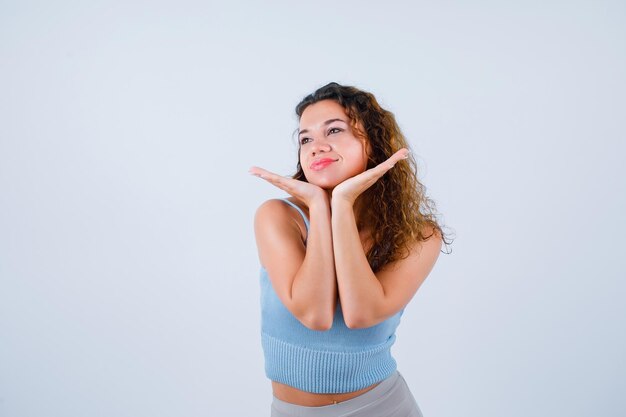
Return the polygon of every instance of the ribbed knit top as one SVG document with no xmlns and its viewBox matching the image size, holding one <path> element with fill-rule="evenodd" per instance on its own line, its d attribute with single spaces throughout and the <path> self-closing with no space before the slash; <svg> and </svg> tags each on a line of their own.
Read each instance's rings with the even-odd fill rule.
<svg viewBox="0 0 626 417">
<path fill-rule="evenodd" d="M 292 315 L 279 299 L 271 284 L 267 271 L 262 266 L 260 275 L 261 293 L 261 337 L 265 360 L 265 370 L 268 378 L 304 391 L 316 393 L 342 393 L 356 391 L 381 381 L 392 374 L 396 369 L 396 363 L 390 352 L 390 348 L 395 341 L 395 331 L 400 321 L 403 311 L 372 327 L 360 329 L 349 329 L 345 323 L 340 304 L 337 305 L 331 330 L 317 331 L 308 328 Z M 299 208 L 288 200 L 283 200 L 298 210 L 304 219 L 307 231 L 309 227 L 308 219 Z"/>
</svg>

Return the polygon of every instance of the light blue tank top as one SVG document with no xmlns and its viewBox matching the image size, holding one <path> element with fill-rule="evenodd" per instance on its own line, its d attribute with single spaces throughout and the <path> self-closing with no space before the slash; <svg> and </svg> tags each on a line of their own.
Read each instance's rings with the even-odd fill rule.
<svg viewBox="0 0 626 417">
<path fill-rule="evenodd" d="M 381 381 L 391 375 L 397 368 L 395 361 L 391 355 L 390 348 L 395 341 L 395 331 L 399 323 L 403 310 L 386 320 L 372 327 L 361 329 L 350 329 L 346 326 L 339 302 L 336 309 L 332 328 L 326 331 L 311 330 L 298 321 L 281 302 L 272 286 L 266 270 L 262 266 L 260 275 L 261 293 L 261 337 L 265 360 L 265 370 L 268 378 L 304 391 L 316 393 L 342 393 L 356 391 Z M 304 219 L 308 237 L 309 222 L 302 210 L 290 201 L 282 199 L 287 203 L 297 209 Z"/>
</svg>

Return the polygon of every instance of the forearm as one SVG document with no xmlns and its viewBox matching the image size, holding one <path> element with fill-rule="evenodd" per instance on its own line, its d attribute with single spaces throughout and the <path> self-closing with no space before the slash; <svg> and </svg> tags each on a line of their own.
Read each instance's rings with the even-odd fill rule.
<svg viewBox="0 0 626 417">
<path fill-rule="evenodd" d="M 332 202 L 332 234 L 335 265 L 339 296 L 345 321 L 349 327 L 362 327 L 363 323 L 369 322 L 376 317 L 377 308 L 385 296 L 383 288 L 370 266 L 363 248 L 356 224 L 353 205 L 345 201 L 338 200 Z"/>
<path fill-rule="evenodd" d="M 303 262 L 294 279 L 291 289 L 291 297 L 299 312 L 299 319 L 308 327 L 323 330 L 331 327 L 337 298 L 337 289 L 331 228 L 331 218 L 328 198 L 324 197 L 314 201 L 309 206 L 310 227 L 308 232 L 306 254 Z"/>
</svg>

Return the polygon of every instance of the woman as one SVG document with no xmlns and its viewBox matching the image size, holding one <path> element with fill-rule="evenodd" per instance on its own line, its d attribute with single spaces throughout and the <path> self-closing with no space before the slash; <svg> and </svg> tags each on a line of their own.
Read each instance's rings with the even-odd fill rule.
<svg viewBox="0 0 626 417">
<path fill-rule="evenodd" d="M 392 114 L 381 108 L 372 94 L 353 87 L 330 83 L 304 98 L 295 109 L 299 119 L 299 157 L 296 175 L 289 179 L 257 167 L 249 171 L 290 194 L 290 198 L 269 200 L 258 208 L 255 218 L 255 232 L 261 265 L 262 340 L 267 375 L 273 382 L 272 416 L 422 416 L 390 353 L 402 312 L 435 264 L 445 237 L 433 214 L 433 203 L 425 196 L 406 142 Z"/>
</svg>

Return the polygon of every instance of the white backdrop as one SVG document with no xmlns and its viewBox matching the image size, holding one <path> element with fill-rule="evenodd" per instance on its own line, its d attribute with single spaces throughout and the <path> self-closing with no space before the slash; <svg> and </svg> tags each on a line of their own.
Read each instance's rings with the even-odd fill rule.
<svg viewBox="0 0 626 417">
<path fill-rule="evenodd" d="M 254 164 L 288 175 L 295 169 L 296 147 L 291 135 L 297 124 L 293 109 L 303 96 L 332 80 L 372 91 L 396 116 L 421 164 L 420 176 L 456 238 L 450 255 L 443 255 L 405 313 L 393 352 L 425 416 L 624 416 L 626 412 L 625 232 L 626 5 L 620 1 L 432 2 L 232 2 L 227 5 L 204 1 L 6 1 L 0 1 L 0 417 L 269 416 L 270 386 L 264 375 L 259 331 L 258 264 L 252 226 L 254 211 L 263 200 L 284 195 L 246 172 Z"/>
</svg>

